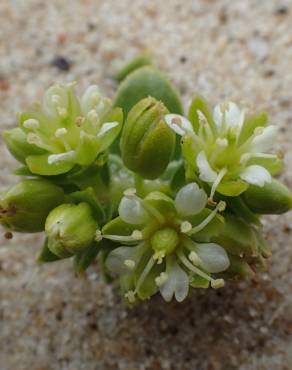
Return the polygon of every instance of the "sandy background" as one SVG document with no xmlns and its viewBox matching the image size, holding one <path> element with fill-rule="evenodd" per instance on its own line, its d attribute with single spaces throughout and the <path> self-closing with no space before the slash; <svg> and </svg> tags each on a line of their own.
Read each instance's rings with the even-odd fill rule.
<svg viewBox="0 0 292 370">
<path fill-rule="evenodd" d="M 272 245 L 274 253 L 269 272 L 258 276 L 254 281 L 229 286 L 219 291 L 198 291 L 184 304 L 166 304 L 158 297 L 133 310 L 126 309 L 121 303 L 116 290 L 102 282 L 96 266 L 90 269 L 86 279 L 75 279 L 70 261 L 39 267 L 33 262 L 39 249 L 40 236 L 17 235 L 8 243 L 1 233 L 0 258 L 0 370 L 136 370 L 140 369 L 207 370 L 292 370 L 292 281 L 291 214 L 278 217 L 270 217 L 265 220 L 265 233 Z M 226 97 L 239 101 L 245 99 L 253 109 L 269 111 L 271 122 L 280 126 L 279 146 L 286 154 L 287 167 L 282 179 L 288 186 L 292 187 L 292 1 L 254 0 L 238 1 L 216 0 L 148 0 L 81 0 L 77 1 L 1 0 L 0 5 L 0 130 L 15 126 L 15 113 L 40 96 L 52 82 L 77 80 L 80 90 L 92 83 L 98 83 L 105 92 L 112 96 L 115 86 L 111 77 L 116 64 L 131 57 L 139 50 L 145 47 L 152 49 L 158 64 L 169 73 L 182 94 L 186 105 L 194 92 L 201 92 L 212 104 Z M 1 190 L 17 180 L 9 174 L 17 164 L 0 144 L 0 180 Z"/>
</svg>

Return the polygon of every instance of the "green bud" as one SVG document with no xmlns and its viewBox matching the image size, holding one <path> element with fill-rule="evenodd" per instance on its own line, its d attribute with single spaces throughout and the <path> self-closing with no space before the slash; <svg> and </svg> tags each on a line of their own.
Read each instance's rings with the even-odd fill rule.
<svg viewBox="0 0 292 370">
<path fill-rule="evenodd" d="M 162 102 L 160 102 L 153 98 L 149 97 L 142 100 L 133 107 L 130 112 L 125 123 L 120 142 L 122 157 L 125 164 L 129 169 L 148 179 L 154 179 L 160 176 L 166 168 L 171 158 L 175 145 L 175 133 L 165 124 L 164 117 L 168 111 Z"/>
<path fill-rule="evenodd" d="M 132 107 L 142 99 L 151 96 L 162 101 L 170 112 L 181 114 L 184 112 L 177 92 L 165 75 L 155 68 L 151 66 L 145 66 L 138 69 L 128 75 L 122 82 L 118 88 L 114 102 L 114 105 L 123 109 L 125 115 L 130 111 Z"/>
<path fill-rule="evenodd" d="M 278 181 L 273 179 L 271 183 L 266 183 L 263 187 L 259 187 L 251 184 L 242 197 L 246 204 L 253 212 L 261 214 L 279 214 L 287 212 L 292 208 L 292 195 L 290 190 L 286 186 L 282 184 Z"/>
<path fill-rule="evenodd" d="M 145 51 L 140 53 L 116 73 L 115 78 L 118 82 L 120 82 L 132 72 L 137 69 L 147 65 L 151 65 L 152 63 L 152 57 L 149 51 Z"/>
<path fill-rule="evenodd" d="M 36 145 L 27 143 L 26 135 L 21 128 L 15 128 L 10 130 L 4 131 L 2 135 L 5 143 L 10 153 L 20 162 L 25 163 L 25 160 L 28 155 L 37 155 L 45 153 L 45 151 L 39 148 Z"/>
<path fill-rule="evenodd" d="M 151 244 L 154 251 L 159 252 L 164 252 L 166 256 L 167 255 L 173 252 L 177 246 L 179 242 L 179 237 L 177 233 L 174 229 L 170 228 L 164 228 L 155 232 L 151 239 Z"/>
<path fill-rule="evenodd" d="M 20 232 L 38 232 L 44 230 L 45 221 L 47 216 L 51 210 L 63 202 L 64 198 L 64 191 L 59 187 L 46 180 L 40 179 L 32 179 L 30 180 L 25 180 L 14 186 L 1 196 L 0 201 L 0 223 L 9 229 Z"/>
<path fill-rule="evenodd" d="M 63 204 L 51 211 L 46 220 L 45 229 L 48 240 L 48 248 L 56 255 L 63 258 L 83 251 L 87 248 L 94 242 L 98 225 L 92 215 L 91 207 L 86 203 L 81 203 L 77 205 L 71 204 Z"/>
</svg>

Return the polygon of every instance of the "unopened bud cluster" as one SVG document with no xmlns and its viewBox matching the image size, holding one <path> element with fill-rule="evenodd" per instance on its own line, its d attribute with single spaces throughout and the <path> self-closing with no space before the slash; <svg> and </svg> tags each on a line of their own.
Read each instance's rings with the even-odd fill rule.
<svg viewBox="0 0 292 370">
<path fill-rule="evenodd" d="M 23 180 L 0 195 L 0 223 L 10 232 L 44 232 L 44 243 L 37 259 L 39 263 L 53 262 L 72 257 L 77 274 L 83 273 L 96 259 L 100 261 L 104 275 L 118 280 L 123 297 L 131 304 L 147 299 L 159 292 L 167 303 L 173 299 L 180 302 L 187 298 L 192 288 L 222 288 L 230 279 L 251 278 L 258 271 L 266 268 L 271 251 L 263 237 L 261 215 L 287 213 L 292 207 L 291 190 L 274 178 L 283 170 L 283 154 L 274 149 L 278 127 L 267 124 L 267 115 L 263 113 L 250 115 L 246 108 L 231 102 L 220 102 L 212 111 L 202 97 L 195 97 L 185 115 L 177 92 L 165 75 L 152 66 L 149 54 L 143 54 L 115 75 L 120 83 L 113 101 L 103 96 L 97 86 L 91 85 L 80 97 L 74 93 L 75 84 L 55 84 L 48 89 L 42 103 L 35 103 L 33 109 L 18 114 L 18 127 L 3 133 L 3 138 L 9 151 L 22 166 L 15 172 Z"/>
</svg>

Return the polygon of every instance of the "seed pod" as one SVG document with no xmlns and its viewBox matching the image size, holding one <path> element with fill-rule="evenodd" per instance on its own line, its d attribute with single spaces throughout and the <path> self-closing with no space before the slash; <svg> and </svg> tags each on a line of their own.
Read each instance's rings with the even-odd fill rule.
<svg viewBox="0 0 292 370">
<path fill-rule="evenodd" d="M 40 179 L 31 179 L 29 180 L 25 180 L 14 186 L 1 196 L 0 201 L 0 222 L 9 229 L 20 232 L 38 232 L 44 230 L 45 221 L 47 216 L 51 210 L 63 202 L 64 198 L 64 191 L 59 187 L 46 180 Z"/>
<path fill-rule="evenodd" d="M 132 107 L 142 99 L 151 96 L 162 101 L 171 113 L 175 113 L 182 114 L 183 110 L 178 94 L 175 89 L 163 73 L 151 66 L 146 66 L 136 70 L 128 75 L 122 82 L 118 88 L 114 102 L 114 105 L 123 109 L 125 116 L 130 111 Z"/>
<path fill-rule="evenodd" d="M 81 203 L 77 205 L 71 204 L 63 204 L 51 211 L 46 220 L 45 229 L 48 240 L 48 248 L 56 255 L 62 258 L 70 256 L 83 251 L 91 245 L 95 239 L 98 225 L 92 215 L 91 207 L 86 203 Z"/>
<path fill-rule="evenodd" d="M 292 208 L 292 195 L 290 190 L 286 186 L 282 184 L 278 181 L 273 179 L 271 183 L 266 183 L 263 187 L 259 187 L 251 184 L 243 195 L 243 199 L 250 210 L 256 213 L 263 214 L 279 214 L 287 212 Z"/>
<path fill-rule="evenodd" d="M 149 97 L 142 100 L 133 107 L 129 114 L 123 129 L 120 143 L 122 158 L 126 166 L 131 170 L 148 179 L 154 179 L 160 176 L 166 168 L 171 158 L 175 145 L 175 134 L 166 124 L 163 117 L 169 112 L 161 101 L 160 102 L 153 98 Z"/>
</svg>

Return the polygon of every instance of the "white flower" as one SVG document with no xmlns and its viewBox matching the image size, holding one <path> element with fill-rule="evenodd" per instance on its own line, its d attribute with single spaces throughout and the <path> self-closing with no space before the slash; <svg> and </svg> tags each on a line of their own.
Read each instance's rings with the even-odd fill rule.
<svg viewBox="0 0 292 370">
<path fill-rule="evenodd" d="M 258 187 L 262 187 L 266 184 L 264 183 L 269 183 L 273 180 L 270 174 L 264 167 L 257 165 L 252 165 L 247 167 L 246 167 L 242 173 L 241 172 L 240 176 L 242 179 L 250 184 L 260 186 Z"/>
<path fill-rule="evenodd" d="M 242 125 L 243 124 L 245 115 L 244 110 L 241 110 L 238 106 L 238 105 L 232 102 L 227 102 L 225 103 L 221 103 L 216 105 L 213 112 L 213 118 L 218 128 L 223 127 L 221 126 L 226 125 L 228 129 L 229 128 L 237 128 L 241 129 Z"/>
</svg>

